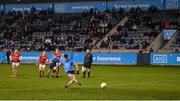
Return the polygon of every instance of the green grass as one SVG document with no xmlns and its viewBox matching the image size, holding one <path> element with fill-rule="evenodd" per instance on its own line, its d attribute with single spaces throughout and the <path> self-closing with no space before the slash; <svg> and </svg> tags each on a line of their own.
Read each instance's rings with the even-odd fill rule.
<svg viewBox="0 0 180 101">
<path fill-rule="evenodd" d="M 68 78 L 65 76 L 64 71 L 60 72 L 61 77 L 56 79 L 39 78 L 38 73 L 38 68 L 34 65 L 21 65 L 18 72 L 18 76 L 15 78 L 11 78 L 11 65 L 5 64 L 0 64 L 0 100 L 8 99 L 9 100 L 14 99 L 18 100 L 23 99 L 68 99 L 73 99 L 104 100 L 108 100 L 106 99 L 113 100 L 118 99 L 149 100 L 147 99 L 156 100 L 161 100 L 165 99 L 169 100 L 173 99 L 180 100 L 180 66 L 129 66 L 107 65 L 96 65 L 92 66 L 92 74 L 91 78 L 87 78 L 83 79 L 82 74 L 78 75 L 78 79 L 82 82 L 82 86 L 74 85 L 69 88 L 67 92 L 64 91 L 64 85 L 68 82 Z M 101 89 L 100 86 L 101 82 L 106 82 L 108 86 L 107 89 Z"/>
</svg>

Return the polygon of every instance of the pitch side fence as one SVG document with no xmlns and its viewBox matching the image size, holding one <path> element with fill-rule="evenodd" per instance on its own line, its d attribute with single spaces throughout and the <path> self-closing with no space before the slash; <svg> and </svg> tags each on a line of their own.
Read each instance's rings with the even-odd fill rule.
<svg viewBox="0 0 180 101">
<path fill-rule="evenodd" d="M 161 53 L 150 53 L 152 54 L 143 53 L 137 54 L 139 53 L 92 53 L 93 55 L 93 64 L 117 64 L 130 65 L 143 64 L 160 65 L 180 65 L 180 53 L 174 54 L 176 53 L 159 54 Z M 36 63 L 38 58 L 41 53 L 39 52 L 21 52 L 22 58 L 21 62 L 24 63 Z M 63 58 L 64 54 L 68 54 L 70 58 L 74 60 L 74 62 L 82 64 L 83 62 L 85 53 L 67 52 L 63 53 L 62 56 Z M 0 63 L 7 63 L 6 54 L 7 53 L 0 53 Z M 49 59 L 52 58 L 52 52 L 48 52 L 47 54 Z"/>
</svg>

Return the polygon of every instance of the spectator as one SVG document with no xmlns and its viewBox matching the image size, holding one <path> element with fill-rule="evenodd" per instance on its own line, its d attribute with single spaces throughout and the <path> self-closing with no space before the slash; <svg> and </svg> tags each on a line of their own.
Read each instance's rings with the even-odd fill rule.
<svg viewBox="0 0 180 101">
<path fill-rule="evenodd" d="M 152 47 L 150 49 L 150 53 L 153 53 L 154 51 Z"/>
<path fill-rule="evenodd" d="M 11 52 L 9 48 L 7 48 L 6 51 L 7 63 L 10 64 L 10 58 Z"/>
<path fill-rule="evenodd" d="M 165 20 L 162 24 L 162 28 L 166 29 L 170 28 L 170 22 L 167 20 Z"/>
</svg>

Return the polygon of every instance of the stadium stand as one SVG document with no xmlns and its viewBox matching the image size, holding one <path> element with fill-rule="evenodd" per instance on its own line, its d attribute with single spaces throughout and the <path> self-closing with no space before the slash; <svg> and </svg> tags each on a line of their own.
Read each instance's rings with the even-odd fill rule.
<svg viewBox="0 0 180 101">
<path fill-rule="evenodd" d="M 176 41 L 171 44 L 171 48 L 174 50 L 176 51 L 174 52 L 180 52 L 180 36 L 179 34 L 176 38 Z"/>
<path fill-rule="evenodd" d="M 16 47 L 22 50 L 22 51 L 26 51 L 27 49 L 31 49 L 31 51 L 40 51 L 44 49 L 48 51 L 52 50 L 58 47 L 63 50 L 77 50 L 81 51 L 87 48 L 90 48 L 97 42 L 107 33 L 112 29 L 112 28 L 122 17 L 118 15 L 113 16 L 113 14 L 107 11 L 103 12 L 99 12 L 94 10 L 93 9 L 88 12 L 79 13 L 61 14 L 55 14 L 51 10 L 39 11 L 34 8 L 33 7 L 30 13 L 26 12 L 23 14 L 20 13 L 21 17 L 12 21 L 15 21 L 11 23 L 12 27 L 4 31 L 2 42 L 6 42 L 2 46 L 2 48 L 7 47 Z M 7 14 L 4 16 L 8 16 Z"/>
<path fill-rule="evenodd" d="M 14 25 L 13 25 L 17 19 L 18 19 L 23 16 L 22 15 L 22 14 L 18 12 L 12 12 L 6 13 L 2 11 L 0 13 L 0 51 L 2 51 L 8 44 L 9 48 L 10 46 L 11 48 L 14 43 L 12 40 L 8 41 L 10 40 L 7 40 L 12 38 L 13 40 L 14 36 L 13 35 L 14 29 L 10 28 L 11 27 L 16 26 Z"/>
<path fill-rule="evenodd" d="M 130 12 L 126 13 L 126 16 L 128 16 L 128 21 L 123 26 L 119 26 L 117 29 L 117 32 L 113 34 L 105 40 L 103 40 L 100 46 L 100 48 L 107 48 L 111 45 L 112 49 L 146 49 L 147 47 L 155 38 L 163 29 L 177 29 L 179 25 L 177 24 L 180 22 L 177 22 L 177 16 L 179 12 L 177 11 L 173 11 L 173 14 L 171 10 L 169 11 L 158 11 L 150 9 L 147 11 L 142 11 L 139 9 L 132 9 Z M 177 39 L 177 44 L 174 44 L 174 46 L 179 46 L 178 40 L 178 36 Z"/>
<path fill-rule="evenodd" d="M 174 41 L 171 45 L 171 49 L 175 50 L 175 52 L 180 52 L 180 33 L 179 35 L 180 29 L 180 12 L 178 9 L 176 12 L 175 10 L 174 16 L 176 19 L 176 21 L 174 21 L 172 27 L 170 28 L 175 29 L 178 31 L 178 35 L 176 37 L 175 43 Z"/>
<path fill-rule="evenodd" d="M 179 28 L 179 22 L 178 18 L 179 12 L 178 10 L 170 11 L 159 11 L 152 7 L 147 11 L 143 11 L 139 8 L 133 9 L 133 8 L 129 11 L 123 11 L 123 9 L 116 11 L 112 10 L 112 11 L 107 10 L 103 12 L 100 12 L 93 9 L 87 12 L 77 13 L 54 13 L 51 9 L 39 11 L 34 8 L 31 9 L 31 12 L 23 12 L 25 13 L 17 12 L 11 12 L 7 13 L 1 12 L 0 26 L 1 37 L 0 42 L 0 49 L 2 52 L 4 48 L 9 47 L 9 48 L 14 47 L 18 48 L 22 51 L 38 51 L 45 50 L 49 51 L 53 50 L 58 46 L 61 50 L 72 51 L 82 51 L 88 48 L 94 47 L 98 49 L 146 49 L 147 47 L 163 29 L 175 29 Z M 123 25 L 117 27 L 116 32 L 106 37 L 104 36 L 107 34 L 125 17 L 128 17 L 128 21 Z M 179 49 L 180 38 L 178 35 L 176 42 L 171 45 L 171 49 Z M 100 40 L 101 42 L 98 47 L 95 47 Z"/>
</svg>

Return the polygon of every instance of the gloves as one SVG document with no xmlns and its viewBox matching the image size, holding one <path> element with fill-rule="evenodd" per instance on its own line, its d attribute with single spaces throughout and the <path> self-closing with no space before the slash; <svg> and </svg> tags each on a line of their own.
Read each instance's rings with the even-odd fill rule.
<svg viewBox="0 0 180 101">
<path fill-rule="evenodd" d="M 77 75 L 79 75 L 79 71 L 77 71 Z"/>
</svg>

